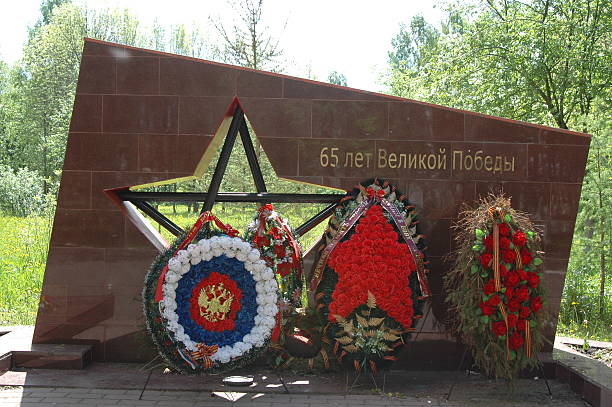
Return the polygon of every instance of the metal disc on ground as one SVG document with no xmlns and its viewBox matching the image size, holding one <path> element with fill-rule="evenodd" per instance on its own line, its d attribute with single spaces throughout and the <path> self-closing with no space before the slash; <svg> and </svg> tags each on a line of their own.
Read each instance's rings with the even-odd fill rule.
<svg viewBox="0 0 612 407">
<path fill-rule="evenodd" d="M 249 386 L 254 383 L 253 382 L 253 378 L 249 377 L 241 376 L 228 376 L 223 379 L 223 383 L 229 386 Z"/>
</svg>

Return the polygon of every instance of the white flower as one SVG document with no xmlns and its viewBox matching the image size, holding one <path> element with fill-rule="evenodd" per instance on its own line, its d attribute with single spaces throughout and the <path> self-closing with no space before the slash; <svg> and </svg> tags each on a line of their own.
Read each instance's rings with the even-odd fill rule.
<svg viewBox="0 0 612 407">
<path fill-rule="evenodd" d="M 181 267 L 181 263 L 179 259 L 172 257 L 168 262 L 168 269 L 172 271 L 179 271 Z"/>
<path fill-rule="evenodd" d="M 186 250 L 191 257 L 200 255 L 200 251 L 199 247 L 195 244 L 192 243 L 188 245 Z"/>
<path fill-rule="evenodd" d="M 202 261 L 208 261 L 223 254 L 229 258 L 235 258 L 244 263 L 244 267 L 252 276 L 256 283 L 255 287 L 256 293 L 257 313 L 254 319 L 255 325 L 242 339 L 231 346 L 227 345 L 222 347 L 212 356 L 213 360 L 219 363 L 226 363 L 233 359 L 241 356 L 253 348 L 263 346 L 266 338 L 269 338 L 276 323 L 278 287 L 273 271 L 267 267 L 259 251 L 241 239 L 226 236 L 220 237 L 216 236 L 209 239 L 203 239 L 188 246 L 186 250 L 180 250 L 175 257 L 168 261 L 168 268 L 163 287 L 163 299 L 160 305 L 161 314 L 165 319 L 165 326 L 172 333 L 174 339 L 181 342 L 188 350 L 193 351 L 197 350 L 197 345 L 184 330 L 183 326 L 179 324 L 179 320 L 177 312 L 176 291 L 178 284 L 183 275 L 189 272 L 191 265 L 195 265 Z"/>
<path fill-rule="evenodd" d="M 231 247 L 232 241 L 231 243 L 231 238 L 225 237 L 221 240 L 220 244 L 223 249 L 227 250 Z"/>
<path fill-rule="evenodd" d="M 262 273 L 262 275 L 263 279 L 268 280 L 273 279 L 274 275 L 273 271 L 269 268 L 266 267 Z"/>
<path fill-rule="evenodd" d="M 252 261 L 253 262 L 257 261 L 260 257 L 261 256 L 258 250 L 257 249 L 253 249 L 249 252 L 248 256 L 248 260 Z"/>
<path fill-rule="evenodd" d="M 187 273 L 190 269 L 190 265 L 188 262 L 187 264 L 183 264 L 181 265 L 180 274 L 183 275 Z"/>
<path fill-rule="evenodd" d="M 190 257 L 187 251 L 185 250 L 179 250 L 177 253 L 176 257 L 180 262 L 184 264 L 189 262 L 189 257 Z"/>
</svg>

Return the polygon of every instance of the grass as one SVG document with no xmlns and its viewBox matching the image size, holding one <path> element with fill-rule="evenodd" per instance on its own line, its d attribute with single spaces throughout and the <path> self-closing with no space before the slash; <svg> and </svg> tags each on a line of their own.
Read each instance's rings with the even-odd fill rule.
<svg viewBox="0 0 612 407">
<path fill-rule="evenodd" d="M 48 217 L 33 217 L 25 218 L 0 215 L 0 235 L 2 239 L 0 243 L 0 325 L 30 325 L 35 323 L 36 316 L 46 261 L 52 221 Z"/>
<path fill-rule="evenodd" d="M 217 203 L 213 208 L 212 213 L 216 216 L 224 223 L 228 223 L 242 233 L 251 222 L 256 213 L 257 205 L 246 203 L 235 203 L 229 204 Z M 281 217 L 288 219 L 290 226 L 295 229 L 307 220 L 323 209 L 327 205 L 305 204 L 276 204 L 274 207 Z M 178 204 L 174 206 L 170 203 L 165 203 L 157 208 L 158 210 L 169 218 L 176 224 L 187 231 L 195 222 L 199 214 L 188 210 L 187 206 L 183 204 Z M 327 224 L 325 220 L 303 236 L 299 237 L 299 241 L 304 251 L 310 248 L 322 234 Z M 158 225 L 157 229 L 166 240 L 170 241 L 174 240 L 174 236 Z"/>
<path fill-rule="evenodd" d="M 53 217 L 22 217 L 8 216 L 0 214 L 0 273 L 0 325 L 31 325 L 35 323 L 47 256 Z M 216 204 L 213 212 L 225 223 L 229 223 L 242 233 L 255 215 L 256 206 L 252 204 Z M 290 205 L 285 204 L 275 206 L 281 215 L 288 218 L 293 228 L 298 226 L 322 209 L 325 205 Z M 158 208 L 178 225 L 186 229 L 190 228 L 199 214 L 188 211 L 185 205 L 164 204 Z M 326 222 L 322 223 L 299 239 L 304 249 L 309 248 L 323 232 Z M 175 237 L 162 228 L 158 229 L 169 242 Z"/>
</svg>

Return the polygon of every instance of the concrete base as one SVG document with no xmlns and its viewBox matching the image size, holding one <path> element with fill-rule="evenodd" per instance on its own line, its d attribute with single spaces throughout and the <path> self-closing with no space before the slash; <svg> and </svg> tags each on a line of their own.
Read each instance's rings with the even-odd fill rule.
<svg viewBox="0 0 612 407">
<path fill-rule="evenodd" d="M 0 371 L 15 368 L 37 368 L 60 369 L 84 369 L 92 360 L 92 345 L 70 344 L 32 344 L 32 338 L 34 329 L 30 326 L 18 326 L 16 327 L 4 327 L 2 331 L 4 333 L 0 337 Z"/>
</svg>

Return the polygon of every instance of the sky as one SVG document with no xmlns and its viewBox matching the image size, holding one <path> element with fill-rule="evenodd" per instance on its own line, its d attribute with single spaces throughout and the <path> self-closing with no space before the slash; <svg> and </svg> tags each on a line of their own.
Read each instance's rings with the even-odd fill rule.
<svg viewBox="0 0 612 407">
<path fill-rule="evenodd" d="M 391 48 L 391 40 L 398 31 L 400 23 L 408 23 L 413 15 L 422 14 L 428 22 L 437 23 L 442 17 L 442 11 L 436 5 L 436 0 L 378 0 L 374 2 L 362 0 L 310 0 L 306 1 L 276 0 L 264 0 L 263 24 L 269 28 L 272 35 L 279 38 L 286 66 L 285 73 L 325 81 L 331 71 L 337 71 L 345 75 L 350 87 L 373 91 L 385 90 L 380 80 L 387 66 L 387 54 Z M 74 0 L 95 9 L 115 8 L 128 9 L 146 25 L 150 25 L 156 18 L 161 25 L 192 24 L 209 27 L 211 17 L 231 24 L 236 12 L 227 0 Z M 22 48 L 27 36 L 27 28 L 38 20 L 40 0 L 0 0 L 0 58 L 12 63 L 20 57 Z"/>
</svg>

